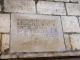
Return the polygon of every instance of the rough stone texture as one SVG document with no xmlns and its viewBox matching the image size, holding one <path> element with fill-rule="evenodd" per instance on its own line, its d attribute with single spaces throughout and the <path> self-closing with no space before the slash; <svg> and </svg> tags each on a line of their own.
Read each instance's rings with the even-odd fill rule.
<svg viewBox="0 0 80 60">
<path fill-rule="evenodd" d="M 62 52 L 64 53 L 45 53 L 33 54 L 24 54 L 20 55 L 21 58 L 32 57 L 52 57 L 55 56 L 53 57 L 62 56 L 76 56 L 74 55 L 79 56 L 80 54 L 80 52 L 64 52 L 66 53 Z"/>
<path fill-rule="evenodd" d="M 3 33 L 11 31 L 10 30 L 10 14 L 0 14 L 0 32 L 4 32 Z"/>
<path fill-rule="evenodd" d="M 56 1 L 67 2 L 71 1 L 69 0 L 53 0 Z"/>
<path fill-rule="evenodd" d="M 36 13 L 35 6 L 35 1 L 31 1 L 23 0 L 4 0 L 4 9 L 5 7 L 4 11 L 7 12 L 12 12 L 25 13 Z"/>
<path fill-rule="evenodd" d="M 65 6 L 64 8 L 64 3 L 56 2 L 51 2 L 39 1 L 37 5 L 37 13 L 40 14 L 47 14 L 60 15 L 66 15 Z"/>
<path fill-rule="evenodd" d="M 71 43 L 69 37 L 69 35 L 68 34 L 64 34 L 65 39 L 66 49 L 67 50 L 71 50 Z"/>
<path fill-rule="evenodd" d="M 73 51 L 74 50 L 80 50 L 80 34 L 73 34 L 71 36 L 70 34 L 70 38 Z"/>
<path fill-rule="evenodd" d="M 80 5 L 78 4 L 70 3 L 68 3 L 66 4 L 68 15 L 80 15 Z"/>
<path fill-rule="evenodd" d="M 13 54 L 9 54 L 5 55 L 1 55 L 1 59 L 8 59 L 13 58 L 17 58 L 17 56 L 15 54 L 11 55 Z"/>
<path fill-rule="evenodd" d="M 2 37 L 2 49 L 1 50 L 2 54 L 4 54 L 8 52 L 9 48 L 9 34 L 3 34 Z"/>
<path fill-rule="evenodd" d="M 73 16 L 63 16 L 60 18 L 62 18 L 63 30 L 65 32 L 80 32 L 79 22 L 78 21 L 77 17 Z"/>
<path fill-rule="evenodd" d="M 67 56 L 80 56 L 80 51 L 77 51 L 73 52 L 64 52 L 60 53 L 62 52 L 55 53 L 57 52 L 53 53 L 32 53 L 26 54 L 22 53 L 24 54 L 17 54 L 19 55 L 16 54 L 12 54 L 14 55 L 10 54 L 6 55 L 1 55 L 1 59 L 5 59 L 16 58 L 27 58 L 40 57 L 54 57 Z"/>
</svg>

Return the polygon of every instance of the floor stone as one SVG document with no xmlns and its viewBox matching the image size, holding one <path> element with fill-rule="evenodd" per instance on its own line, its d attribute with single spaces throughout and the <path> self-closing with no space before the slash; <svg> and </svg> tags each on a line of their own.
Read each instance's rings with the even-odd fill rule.
<svg viewBox="0 0 80 60">
<path fill-rule="evenodd" d="M 61 22 L 61 20 L 59 16 L 52 16 L 38 15 L 24 14 L 12 14 L 11 17 L 11 40 L 10 44 L 11 43 L 10 47 L 10 51 L 14 53 L 15 52 L 46 52 L 50 51 L 48 52 L 55 51 L 65 51 L 65 47 L 64 42 L 62 29 Z M 13 30 L 14 28 L 14 32 Z"/>
<path fill-rule="evenodd" d="M 10 29 L 10 14 L 0 14 L 0 32 L 5 33 L 9 33 Z"/>
<path fill-rule="evenodd" d="M 63 30 L 65 32 L 78 32 L 79 33 L 80 32 L 79 21 L 78 23 L 78 18 L 74 16 L 63 16 L 60 18 L 62 18 Z"/>
<path fill-rule="evenodd" d="M 37 13 L 40 14 L 47 14 L 60 15 L 66 15 L 65 6 L 64 8 L 64 3 L 58 2 L 52 2 L 42 1 L 38 1 L 37 8 Z"/>
<path fill-rule="evenodd" d="M 11 55 L 12 54 L 9 54 L 5 55 L 1 55 L 1 59 L 8 59 L 13 58 L 17 58 L 17 56 L 15 54 Z"/>
<path fill-rule="evenodd" d="M 69 50 L 70 52 L 71 48 L 71 44 L 70 39 L 68 34 L 64 34 L 65 42 L 66 46 L 66 50 Z"/>
<path fill-rule="evenodd" d="M 80 50 L 80 34 L 73 34 L 71 36 L 70 34 L 70 38 L 73 51 L 74 50 Z"/>
<path fill-rule="evenodd" d="M 31 1 L 23 0 L 4 0 L 4 11 L 7 12 L 12 12 L 25 13 L 36 13 L 35 6 L 35 1 Z"/>
<path fill-rule="evenodd" d="M 2 49 L 1 50 L 2 54 L 4 54 L 8 53 L 9 47 L 9 34 L 3 34 L 2 37 Z"/>
<path fill-rule="evenodd" d="M 78 4 L 70 3 L 66 3 L 66 6 L 68 15 L 79 15 L 80 17 L 80 5 Z"/>
</svg>

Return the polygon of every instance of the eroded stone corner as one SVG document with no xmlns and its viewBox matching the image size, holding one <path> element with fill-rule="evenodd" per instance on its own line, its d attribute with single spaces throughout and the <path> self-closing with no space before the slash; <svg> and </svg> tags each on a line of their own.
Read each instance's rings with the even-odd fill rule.
<svg viewBox="0 0 80 60">
<path fill-rule="evenodd" d="M 4 54 L 8 54 L 9 52 L 9 34 L 2 34 L 2 49 L 1 47 L 2 56 Z"/>
<path fill-rule="evenodd" d="M 71 34 L 70 37 L 72 48 L 72 50 L 76 50 L 74 51 L 79 50 L 80 50 L 80 34 Z"/>
</svg>

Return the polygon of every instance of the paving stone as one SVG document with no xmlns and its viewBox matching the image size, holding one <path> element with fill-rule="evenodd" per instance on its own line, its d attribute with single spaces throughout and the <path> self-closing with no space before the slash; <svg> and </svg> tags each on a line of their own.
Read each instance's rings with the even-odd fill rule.
<svg viewBox="0 0 80 60">
<path fill-rule="evenodd" d="M 70 3 L 68 3 L 66 4 L 67 10 L 68 15 L 80 15 L 80 5 L 78 4 Z"/>
<path fill-rule="evenodd" d="M 53 0 L 56 1 L 67 2 L 71 1 L 69 0 Z"/>
<path fill-rule="evenodd" d="M 68 34 L 64 34 L 65 39 L 66 49 L 67 50 L 71 50 L 71 43 L 69 37 L 69 35 Z"/>
<path fill-rule="evenodd" d="M 73 16 L 63 16 L 60 18 L 62 18 L 63 30 L 65 32 L 80 32 L 79 22 L 78 21 L 77 17 Z"/>
<path fill-rule="evenodd" d="M 7 32 L 7 34 L 10 30 L 10 14 L 0 14 L 0 32 L 4 32 L 3 33 Z"/>
<path fill-rule="evenodd" d="M 2 49 L 1 50 L 2 54 L 4 54 L 8 52 L 9 48 L 9 34 L 3 34 L 2 37 Z"/>
<path fill-rule="evenodd" d="M 60 15 L 66 15 L 65 6 L 64 8 L 64 3 L 56 2 L 51 2 L 43 1 L 39 1 L 37 5 L 37 13 L 40 14 L 47 14 Z"/>
<path fill-rule="evenodd" d="M 73 51 L 74 50 L 80 50 L 80 34 L 73 34 L 71 36 L 70 34 L 70 38 Z"/>
<path fill-rule="evenodd" d="M 4 0 L 4 9 L 5 7 L 4 11 L 7 12 L 12 12 L 25 13 L 36 13 L 35 6 L 35 1 L 31 1 L 23 0 Z"/>
<path fill-rule="evenodd" d="M 10 44 L 11 43 L 10 47 L 10 51 L 11 53 L 18 52 L 41 52 L 56 51 L 65 51 L 65 47 L 64 42 L 62 29 L 60 16 L 52 16 L 40 15 L 34 14 L 36 15 L 26 14 L 15 14 L 15 13 L 11 15 L 11 40 Z M 23 22 L 22 24 L 20 23 Z M 14 28 L 14 32 L 13 30 Z M 58 48 L 55 48 L 56 47 Z"/>
</svg>

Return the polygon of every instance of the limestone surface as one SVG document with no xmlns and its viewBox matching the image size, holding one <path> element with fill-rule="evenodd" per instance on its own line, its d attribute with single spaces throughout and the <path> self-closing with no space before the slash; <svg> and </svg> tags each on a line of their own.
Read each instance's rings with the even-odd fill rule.
<svg viewBox="0 0 80 60">
<path fill-rule="evenodd" d="M 60 18 L 62 18 L 63 30 L 65 32 L 80 32 L 79 21 L 78 23 L 78 18 L 74 16 L 63 16 Z"/>
<path fill-rule="evenodd" d="M 80 4 L 68 3 L 66 3 L 66 6 L 68 15 L 80 15 Z"/>
<path fill-rule="evenodd" d="M 0 14 L 0 32 L 5 33 L 9 33 L 10 29 L 10 14 Z"/>
<path fill-rule="evenodd" d="M 64 8 L 64 3 L 58 2 L 51 2 L 39 1 L 37 5 L 37 13 L 40 14 L 47 14 L 60 15 L 66 15 L 65 6 Z"/>
<path fill-rule="evenodd" d="M 69 37 L 69 35 L 68 34 L 64 34 L 65 42 L 66 46 L 66 50 L 69 50 L 70 52 L 71 48 L 71 43 Z"/>
<path fill-rule="evenodd" d="M 9 48 L 9 34 L 3 34 L 2 37 L 2 46 L 1 50 L 2 54 L 6 54 L 8 52 Z"/>
<path fill-rule="evenodd" d="M 4 11 L 7 12 L 12 12 L 25 13 L 36 13 L 35 6 L 35 1 L 31 1 L 23 0 L 4 0 Z"/>
<path fill-rule="evenodd" d="M 73 51 L 74 50 L 80 50 L 80 34 L 73 34 L 71 36 L 70 34 L 70 38 Z"/>
</svg>

